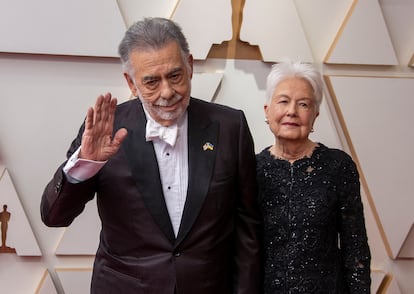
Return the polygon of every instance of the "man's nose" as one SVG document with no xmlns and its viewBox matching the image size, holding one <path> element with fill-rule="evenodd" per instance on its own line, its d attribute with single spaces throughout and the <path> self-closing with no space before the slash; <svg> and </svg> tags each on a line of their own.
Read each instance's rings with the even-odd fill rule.
<svg viewBox="0 0 414 294">
<path fill-rule="evenodd" d="M 171 85 L 170 84 L 168 80 L 164 80 L 161 85 L 161 97 L 163 97 L 165 99 L 169 99 L 173 97 L 175 93 L 175 91 Z"/>
</svg>

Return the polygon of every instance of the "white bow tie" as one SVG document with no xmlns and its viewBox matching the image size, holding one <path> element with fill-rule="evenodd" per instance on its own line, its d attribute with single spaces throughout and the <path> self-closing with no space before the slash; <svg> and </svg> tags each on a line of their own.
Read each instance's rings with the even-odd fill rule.
<svg viewBox="0 0 414 294">
<path fill-rule="evenodd" d="M 146 129 L 146 141 L 151 141 L 156 138 L 158 138 L 162 140 L 171 146 L 174 146 L 176 141 L 178 131 L 177 124 L 167 127 L 161 125 L 149 119 L 147 120 Z"/>
</svg>

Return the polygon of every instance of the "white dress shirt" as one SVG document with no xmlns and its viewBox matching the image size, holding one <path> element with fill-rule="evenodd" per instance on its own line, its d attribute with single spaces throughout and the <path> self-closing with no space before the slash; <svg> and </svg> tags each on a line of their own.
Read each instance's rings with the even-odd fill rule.
<svg viewBox="0 0 414 294">
<path fill-rule="evenodd" d="M 160 176 L 165 200 L 175 235 L 177 236 L 187 195 L 188 179 L 188 156 L 187 133 L 188 126 L 187 111 L 177 123 L 177 137 L 173 146 L 158 138 L 152 139 L 159 167 Z M 146 112 L 147 120 L 152 120 L 152 119 Z"/>
</svg>

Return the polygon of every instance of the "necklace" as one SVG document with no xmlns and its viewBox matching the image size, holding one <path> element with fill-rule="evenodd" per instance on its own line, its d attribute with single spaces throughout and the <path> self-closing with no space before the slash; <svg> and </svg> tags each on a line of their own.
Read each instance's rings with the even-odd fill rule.
<svg viewBox="0 0 414 294">
<path fill-rule="evenodd" d="M 303 150 L 297 153 L 291 153 L 280 151 L 277 148 L 275 143 L 270 149 L 270 152 L 275 158 L 288 161 L 292 163 L 293 162 L 300 159 L 304 158 L 308 157 L 307 158 L 311 157 L 315 147 L 317 144 L 311 141 L 308 142 Z"/>
</svg>

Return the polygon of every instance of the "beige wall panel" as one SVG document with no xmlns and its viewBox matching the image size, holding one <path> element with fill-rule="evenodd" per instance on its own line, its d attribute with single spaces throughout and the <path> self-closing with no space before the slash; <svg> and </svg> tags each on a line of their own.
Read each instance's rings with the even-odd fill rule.
<svg viewBox="0 0 414 294">
<path fill-rule="evenodd" d="M 386 274 L 382 271 L 372 271 L 371 274 L 371 292 L 373 293 L 377 293 L 377 291 L 378 291 L 386 276 Z"/>
<path fill-rule="evenodd" d="M 90 283 L 92 275 L 92 268 L 56 268 L 56 272 L 62 285 L 65 294 L 75 294 L 90 293 Z M 123 293 L 118 293 L 121 294 Z"/>
<path fill-rule="evenodd" d="M 377 212 L 393 258 L 397 256 L 414 222 L 414 213 L 413 215 L 414 200 L 412 193 L 414 186 L 412 179 L 412 167 L 414 163 L 414 157 L 408 156 L 414 149 L 414 142 L 406 139 L 411 136 L 414 119 L 412 112 L 414 101 L 411 96 L 414 91 L 414 79 L 357 77 L 330 77 L 333 89 L 350 138 L 368 185 L 369 190 Z"/>
<path fill-rule="evenodd" d="M 402 293 L 398 285 L 396 278 L 393 276 L 390 282 L 386 286 L 384 293 L 391 294 L 402 294 Z M 404 294 L 409 294 L 412 292 L 404 292 Z"/>
<path fill-rule="evenodd" d="M 35 294 L 53 294 L 57 293 L 56 289 L 50 276 L 48 271 L 46 270 L 36 291 Z"/>
<path fill-rule="evenodd" d="M 0 52 L 34 53 L 43 54 L 66 55 L 99 56 L 117 56 L 117 45 L 122 37 L 125 30 L 125 26 L 115 0 L 91 0 L 87 1 L 79 0 L 64 1 L 46 0 L 27 1 L 23 0 L 1 0 L 0 19 Z"/>
<path fill-rule="evenodd" d="M 352 4 L 353 0 L 311 0 L 313 1 L 305 0 L 294 0 L 295 5 L 302 23 L 302 27 L 305 33 L 313 54 L 315 60 L 323 60 L 328 50 L 347 14 Z M 316 7 L 323 7 L 323 9 L 316 9 Z"/>
<path fill-rule="evenodd" d="M 380 0 L 381 6 L 385 20 L 396 53 L 400 64 L 406 66 L 410 61 L 414 52 L 414 19 L 413 15 L 414 9 L 414 1 L 410 0 Z M 414 66 L 414 59 L 412 59 L 411 66 Z"/>
<path fill-rule="evenodd" d="M 131 26 L 133 23 L 145 17 L 161 17 L 170 18 L 179 0 L 171 0 L 167 1 L 163 0 L 151 0 L 151 5 L 147 5 L 150 3 L 146 0 L 117 0 L 118 5 L 124 20 L 127 27 Z"/>
<path fill-rule="evenodd" d="M 243 13 L 243 20 L 240 33 L 240 39 L 253 45 L 258 45 L 262 54 L 264 61 L 271 62 L 275 62 L 279 61 L 285 57 L 311 62 L 314 60 L 295 5 L 293 1 L 279 0 L 263 0 L 261 1 L 246 1 Z"/>
<path fill-rule="evenodd" d="M 33 294 L 38 288 L 39 283 L 42 281 L 46 267 L 41 263 L 41 259 L 38 257 L 22 257 L 15 254 L 2 254 L 0 256 L 0 293 L 5 294 Z M 48 294 L 52 294 L 55 292 L 50 292 Z"/>
<path fill-rule="evenodd" d="M 378 224 L 378 219 L 376 216 L 376 212 L 371 206 L 367 194 L 366 194 L 362 182 L 361 193 L 362 200 L 364 207 L 365 224 L 367 231 L 368 239 L 368 243 L 370 247 L 371 255 L 371 268 L 375 271 L 381 270 L 382 272 L 386 272 L 388 268 L 384 268 L 384 261 L 387 261 L 389 259 L 387 250 L 385 246 L 383 238 L 381 234 L 382 232 L 380 227 Z"/>
<path fill-rule="evenodd" d="M 343 145 L 340 140 L 332 114 L 327 101 L 326 102 L 326 97 L 324 97 L 320 107 L 320 113 L 314 124 L 314 133 L 310 133 L 310 138 L 314 141 L 322 143 L 329 147 L 333 148 L 344 149 Z"/>
<path fill-rule="evenodd" d="M 223 73 L 210 73 L 205 72 L 205 73 L 193 73 L 192 86 L 191 95 L 194 97 L 210 102 L 214 99 L 215 95 L 219 89 L 220 84 L 223 78 Z"/>
<path fill-rule="evenodd" d="M 232 10 L 231 1 L 213 0 L 206 1 L 204 0 L 180 0 L 172 17 L 173 20 L 179 23 L 188 40 L 191 52 L 192 52 L 194 59 L 205 60 L 213 44 L 219 44 L 232 38 Z"/>
<path fill-rule="evenodd" d="M 403 245 L 398 255 L 398 258 L 409 258 L 413 259 L 414 257 L 414 224 L 413 224 L 407 237 L 403 244 Z"/>
<path fill-rule="evenodd" d="M 361 1 L 355 0 L 355 4 L 341 30 L 338 34 L 334 43 L 331 48 L 325 61 L 326 63 L 343 64 L 360 64 L 383 65 L 396 65 L 398 63 L 384 18 L 378 0 L 365 0 Z"/>
</svg>

